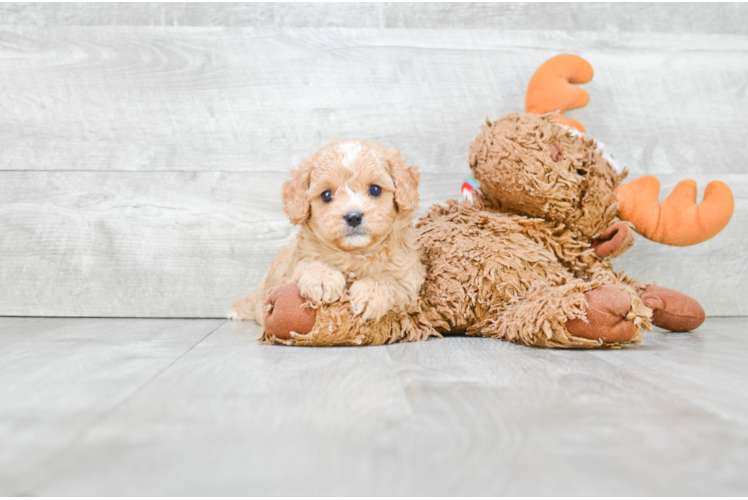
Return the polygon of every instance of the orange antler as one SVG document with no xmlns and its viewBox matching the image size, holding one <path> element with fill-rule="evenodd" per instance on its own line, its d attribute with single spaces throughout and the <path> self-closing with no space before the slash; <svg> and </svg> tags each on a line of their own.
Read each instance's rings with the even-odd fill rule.
<svg viewBox="0 0 748 500">
<path fill-rule="evenodd" d="M 551 58 L 539 67 L 530 80 L 526 94 L 525 113 L 542 114 L 557 111 L 561 113 L 586 106 L 589 101 L 589 96 L 586 91 L 573 85 L 587 83 L 593 78 L 593 70 L 590 64 L 582 58 L 571 54 L 563 54 Z M 585 128 L 580 122 L 567 118 L 560 114 L 555 120 L 585 133 Z"/>
<path fill-rule="evenodd" d="M 730 187 L 719 181 L 713 181 L 706 186 L 702 203 L 696 204 L 697 189 L 696 182 L 692 180 L 682 180 L 662 203 L 658 202 L 660 186 L 659 180 L 652 176 L 644 176 L 629 183 L 621 185 L 616 192 L 619 204 L 619 215 L 621 219 L 633 223 L 638 233 L 654 241 L 674 246 L 688 246 L 708 240 L 720 232 L 729 222 L 734 210 L 734 199 Z"/>
</svg>

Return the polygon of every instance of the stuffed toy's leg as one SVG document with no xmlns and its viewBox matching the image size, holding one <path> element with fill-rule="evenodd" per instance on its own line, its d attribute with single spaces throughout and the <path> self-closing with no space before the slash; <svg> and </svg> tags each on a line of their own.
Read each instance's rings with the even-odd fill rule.
<svg viewBox="0 0 748 500">
<path fill-rule="evenodd" d="M 705 313 L 701 305 L 694 299 L 680 292 L 636 279 L 628 276 L 623 272 L 614 272 L 611 266 L 601 266 L 594 270 L 591 279 L 598 282 L 614 284 L 619 282 L 632 289 L 641 299 L 645 306 L 653 310 L 651 323 L 655 326 L 675 332 L 686 332 L 697 328 L 705 321 Z"/>
<path fill-rule="evenodd" d="M 476 326 L 467 333 L 496 337 L 532 346 L 577 348 L 614 347 L 627 343 L 638 343 L 641 339 L 640 328 L 650 329 L 650 312 L 632 290 L 620 285 L 586 283 L 580 280 L 574 280 L 567 284 L 558 286 L 539 282 L 530 287 L 526 294 L 516 297 L 494 309 L 491 319 Z"/>
<path fill-rule="evenodd" d="M 705 312 L 701 305 L 694 299 L 680 292 L 655 285 L 649 285 L 641 294 L 641 298 L 645 305 L 653 310 L 652 323 L 658 327 L 676 332 L 684 332 L 698 328 L 705 320 Z"/>
<path fill-rule="evenodd" d="M 336 346 L 379 345 L 400 342 L 424 340 L 431 336 L 439 336 L 417 310 L 406 312 L 389 312 L 377 321 L 364 322 L 351 311 L 350 304 L 346 302 L 338 302 L 314 308 L 303 298 L 295 284 L 285 284 L 272 290 L 268 298 L 268 305 L 265 314 L 263 335 L 260 340 L 276 344 L 312 346 Z"/>
<path fill-rule="evenodd" d="M 652 325 L 675 332 L 683 332 L 697 329 L 705 320 L 705 311 L 698 301 L 678 291 L 641 281 L 627 276 L 623 273 L 613 273 L 620 277 L 623 283 L 633 288 L 647 307 L 653 310 Z"/>
</svg>

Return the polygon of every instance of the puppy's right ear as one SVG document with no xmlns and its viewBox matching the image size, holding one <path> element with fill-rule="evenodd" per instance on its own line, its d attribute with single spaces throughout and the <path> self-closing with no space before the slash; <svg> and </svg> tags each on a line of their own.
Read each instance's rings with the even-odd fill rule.
<svg viewBox="0 0 748 500">
<path fill-rule="evenodd" d="M 291 178 L 284 182 L 282 189 L 283 208 L 284 212 L 290 220 L 292 224 L 301 224 L 307 221 L 311 214 L 311 207 L 308 192 L 312 167 L 312 161 L 310 157 L 303 160 L 299 168 L 291 171 Z"/>
</svg>

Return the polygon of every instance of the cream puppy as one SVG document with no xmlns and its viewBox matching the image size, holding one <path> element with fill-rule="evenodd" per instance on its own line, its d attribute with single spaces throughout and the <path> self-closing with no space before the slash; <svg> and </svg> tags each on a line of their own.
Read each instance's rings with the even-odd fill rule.
<svg viewBox="0 0 748 500">
<path fill-rule="evenodd" d="M 230 319 L 254 319 L 262 324 L 267 296 L 274 287 L 290 282 L 296 284 L 304 297 L 316 305 L 341 300 L 350 302 L 352 311 L 366 321 L 378 319 L 391 310 L 405 310 L 415 306 L 424 277 L 424 270 L 415 241 L 414 219 L 419 200 L 418 191 L 419 174 L 416 168 L 406 164 L 397 150 L 386 148 L 373 142 L 355 141 L 336 141 L 323 147 L 312 157 L 305 159 L 284 184 L 282 192 L 284 211 L 292 223 L 300 225 L 300 230 L 291 246 L 283 249 L 273 261 L 268 275 L 255 293 L 235 303 L 229 315 Z"/>
</svg>

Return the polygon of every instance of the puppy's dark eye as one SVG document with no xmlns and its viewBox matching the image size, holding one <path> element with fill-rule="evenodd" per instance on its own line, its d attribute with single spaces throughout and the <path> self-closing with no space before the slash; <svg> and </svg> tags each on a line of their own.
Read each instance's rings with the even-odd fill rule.
<svg viewBox="0 0 748 500">
<path fill-rule="evenodd" d="M 582 176 L 586 175 L 586 171 L 582 170 L 583 169 L 578 169 L 577 172 L 578 175 Z"/>
<path fill-rule="evenodd" d="M 326 190 L 328 191 L 323 192 L 321 196 L 322 201 L 326 203 L 329 203 L 333 198 L 333 194 L 331 190 Z"/>
<path fill-rule="evenodd" d="M 382 191 L 381 187 L 380 187 L 376 185 L 372 185 L 369 189 L 369 194 L 372 196 L 377 197 L 380 195 Z"/>
</svg>

